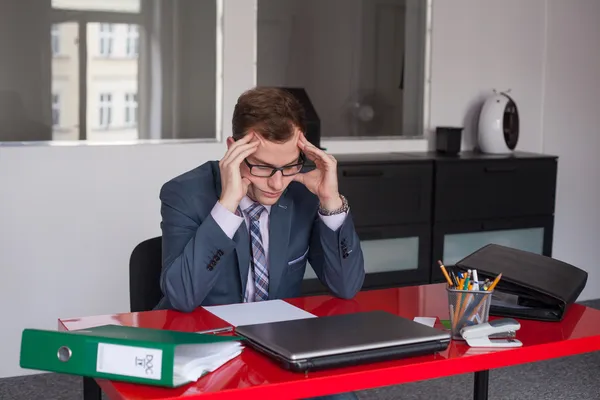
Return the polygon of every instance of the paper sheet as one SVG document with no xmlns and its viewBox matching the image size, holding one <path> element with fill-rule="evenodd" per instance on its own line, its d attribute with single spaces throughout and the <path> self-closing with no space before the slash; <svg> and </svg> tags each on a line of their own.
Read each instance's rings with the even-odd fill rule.
<svg viewBox="0 0 600 400">
<path fill-rule="evenodd" d="M 436 318 L 428 317 L 414 317 L 414 321 L 431 327 L 434 327 L 436 320 Z"/>
<path fill-rule="evenodd" d="M 280 299 L 247 303 L 240 303 L 216 306 L 205 306 L 203 308 L 232 325 L 237 326 L 271 322 L 309 318 L 317 317 Z"/>
</svg>

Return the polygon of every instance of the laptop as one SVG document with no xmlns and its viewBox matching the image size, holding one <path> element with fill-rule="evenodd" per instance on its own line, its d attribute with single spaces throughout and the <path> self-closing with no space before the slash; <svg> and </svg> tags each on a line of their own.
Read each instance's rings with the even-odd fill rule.
<svg viewBox="0 0 600 400">
<path fill-rule="evenodd" d="M 285 369 L 298 372 L 313 371 L 409 357 L 430 354 L 444 350 L 448 347 L 451 337 L 450 333 L 383 311 L 368 311 L 355 313 L 294 320 L 282 321 L 240 326 L 236 327 L 236 333 L 245 338 L 248 346 L 271 357 Z"/>
</svg>

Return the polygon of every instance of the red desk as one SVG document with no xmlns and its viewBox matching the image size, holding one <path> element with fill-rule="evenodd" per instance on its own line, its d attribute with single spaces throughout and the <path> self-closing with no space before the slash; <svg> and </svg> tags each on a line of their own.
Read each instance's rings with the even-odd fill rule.
<svg viewBox="0 0 600 400">
<path fill-rule="evenodd" d="M 438 354 L 311 373 L 305 375 L 283 370 L 264 356 L 247 347 L 239 357 L 194 383 L 179 388 L 171 389 L 100 380 L 96 381 L 110 399 L 228 399 L 251 398 L 281 399 L 304 398 L 340 392 L 354 391 L 466 373 L 475 372 L 475 399 L 487 399 L 489 369 L 497 368 L 600 350 L 600 311 L 574 304 L 562 322 L 557 323 L 522 320 L 517 336 L 523 343 L 522 348 L 493 350 L 473 349 L 461 342 L 452 342 L 447 350 Z M 318 316 L 373 310 L 385 310 L 410 319 L 416 316 L 448 318 L 447 298 L 443 284 L 360 292 L 353 300 L 343 300 L 325 296 L 307 297 L 287 300 L 292 304 Z M 73 330 L 110 323 L 143 327 L 187 331 L 196 331 L 229 326 L 223 321 L 201 308 L 189 314 L 172 311 L 155 311 L 59 320 L 59 330 Z"/>
</svg>

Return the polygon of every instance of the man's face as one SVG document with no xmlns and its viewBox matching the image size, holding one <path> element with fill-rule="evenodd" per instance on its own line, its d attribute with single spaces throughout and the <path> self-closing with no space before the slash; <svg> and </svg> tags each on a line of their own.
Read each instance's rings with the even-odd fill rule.
<svg viewBox="0 0 600 400">
<path fill-rule="evenodd" d="M 254 140 L 260 141 L 258 147 L 254 153 L 247 157 L 247 161 L 251 164 L 256 164 L 266 166 L 281 167 L 298 163 L 300 155 L 300 150 L 298 146 L 299 131 L 297 129 L 291 139 L 283 143 L 270 142 L 262 138 L 259 134 L 255 134 Z M 293 176 L 283 176 L 279 170 L 272 177 L 259 177 L 251 174 L 249 166 L 243 161 L 240 166 L 242 177 L 245 177 L 252 182 L 249 186 L 247 195 L 254 200 L 264 205 L 271 205 L 275 204 L 283 192 L 293 179 Z"/>
</svg>

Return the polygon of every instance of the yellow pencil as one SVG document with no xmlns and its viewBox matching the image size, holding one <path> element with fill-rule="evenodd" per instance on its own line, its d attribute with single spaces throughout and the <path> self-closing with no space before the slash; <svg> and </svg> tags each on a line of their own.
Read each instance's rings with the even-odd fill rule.
<svg viewBox="0 0 600 400">
<path fill-rule="evenodd" d="M 500 273 L 495 279 L 492 284 L 488 287 L 487 291 L 489 291 L 493 290 L 500 280 L 502 276 L 502 273 Z"/>
<path fill-rule="evenodd" d="M 439 259 L 438 262 L 440 266 L 440 268 L 444 276 L 448 283 L 449 287 L 452 287 L 453 285 L 453 284 L 443 264 Z"/>
</svg>

